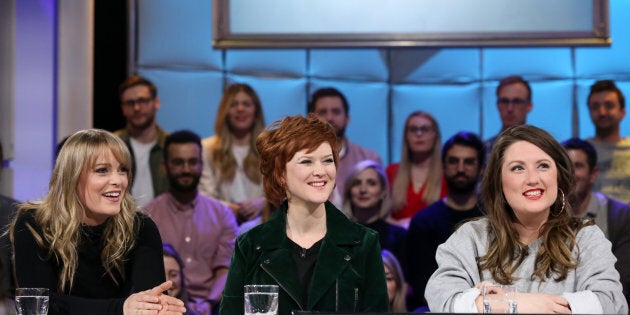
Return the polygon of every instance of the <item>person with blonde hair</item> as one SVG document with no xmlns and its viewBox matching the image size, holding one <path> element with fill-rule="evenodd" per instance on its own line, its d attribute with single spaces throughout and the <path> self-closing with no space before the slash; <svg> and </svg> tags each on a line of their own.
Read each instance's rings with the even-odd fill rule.
<svg viewBox="0 0 630 315">
<path fill-rule="evenodd" d="M 395 313 L 402 312 L 407 312 L 406 302 L 407 286 L 403 272 L 399 262 L 394 255 L 390 251 L 383 249 L 381 253 L 383 261 L 386 279 L 388 295 L 389 299 L 390 311 Z"/>
<path fill-rule="evenodd" d="M 343 198 L 344 202 L 342 210 L 350 219 L 378 232 L 381 248 L 389 250 L 397 257 L 399 261 L 405 261 L 405 243 L 407 231 L 403 228 L 387 222 L 386 220 L 390 213 L 389 185 L 387 180 L 387 176 L 380 163 L 372 160 L 364 160 L 356 164 L 348 175 L 344 188 Z"/>
<path fill-rule="evenodd" d="M 518 313 L 609 314 L 628 314 L 628 307 L 622 292 L 620 277 L 614 266 L 616 260 L 611 250 L 611 245 L 602 232 L 592 221 L 571 217 L 570 196 L 574 182 L 573 165 L 564 148 L 546 131 L 530 125 L 519 125 L 507 129 L 500 134 L 491 152 L 481 187 L 483 202 L 487 213 L 485 218 L 465 223 L 444 243 L 437 248 L 436 259 L 439 267 L 428 282 L 425 294 L 431 312 L 448 312 L 483 313 L 483 304 L 479 289 L 488 284 L 513 285 L 517 290 L 515 301 Z"/>
<path fill-rule="evenodd" d="M 186 311 L 183 302 L 162 293 L 171 287 L 172 283 L 165 280 L 161 239 L 156 226 L 148 217 L 137 210 L 135 202 L 130 193 L 130 168 L 132 164 L 131 156 L 124 142 L 116 136 L 104 130 L 90 129 L 77 132 L 66 141 L 56 161 L 50 182 L 48 194 L 40 201 L 27 202 L 21 205 L 9 231 L 14 257 L 16 282 L 18 287 L 37 287 L 50 289 L 49 314 L 180 314 Z"/>
<path fill-rule="evenodd" d="M 279 285 L 279 315 L 287 315 L 296 310 L 331 312 L 383 312 L 388 310 L 388 300 L 383 267 L 377 233 L 349 220 L 328 199 L 335 185 L 339 147 L 334 128 L 311 113 L 307 118 L 299 115 L 288 117 L 274 123 L 257 138 L 256 146 L 261 155 L 260 166 L 267 201 L 278 208 L 269 220 L 240 236 L 237 241 L 221 303 L 220 315 L 244 314 L 244 285 Z"/>
<path fill-rule="evenodd" d="M 264 116 L 260 99 L 254 89 L 247 84 L 237 83 L 227 87 L 220 102 L 215 121 L 215 135 L 202 140 L 203 171 L 199 187 L 200 193 L 219 200 L 228 205 L 234 213 L 240 223 L 251 220 L 260 215 L 265 203 L 262 185 L 262 178 L 258 168 L 260 156 L 255 147 L 256 138 L 265 127 Z"/>
<path fill-rule="evenodd" d="M 407 228 L 413 215 L 446 195 L 446 184 L 443 180 L 441 158 L 441 137 L 438 123 L 431 114 L 421 111 L 411 112 L 407 118 L 403 132 L 402 151 L 399 163 L 391 163 L 386 170 L 392 191 L 392 219 L 395 224 Z"/>
</svg>

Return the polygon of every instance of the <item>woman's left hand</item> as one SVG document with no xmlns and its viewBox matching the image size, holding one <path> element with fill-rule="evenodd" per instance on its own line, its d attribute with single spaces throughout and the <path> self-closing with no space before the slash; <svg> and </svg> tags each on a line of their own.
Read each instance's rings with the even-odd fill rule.
<svg viewBox="0 0 630 315">
<path fill-rule="evenodd" d="M 123 314 L 126 315 L 142 314 L 161 315 L 182 315 L 186 310 L 182 301 L 176 298 L 175 298 L 162 293 L 172 286 L 172 281 L 167 281 L 151 289 L 143 291 L 130 295 L 125 301 L 123 305 Z"/>
</svg>

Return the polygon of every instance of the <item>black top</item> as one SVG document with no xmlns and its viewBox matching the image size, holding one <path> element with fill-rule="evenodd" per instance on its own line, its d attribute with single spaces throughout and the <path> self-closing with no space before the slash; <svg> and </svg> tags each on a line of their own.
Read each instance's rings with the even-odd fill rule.
<svg viewBox="0 0 630 315">
<path fill-rule="evenodd" d="M 299 282 L 302 290 L 302 296 L 304 305 L 308 305 L 308 292 L 314 271 L 315 266 L 323 239 L 320 240 L 307 249 L 302 247 L 288 238 L 287 239 L 291 245 L 292 256 L 295 263 Z"/>
<path fill-rule="evenodd" d="M 407 281 L 412 289 L 412 296 L 408 302 L 410 309 L 414 309 L 419 306 L 427 305 L 424 297 L 424 293 L 428 280 L 438 267 L 435 257 L 436 251 L 438 246 L 446 241 L 459 225 L 463 221 L 484 215 L 477 204 L 469 210 L 459 211 L 451 208 L 447 206 L 442 198 L 415 215 L 414 215 L 410 223 L 407 235 L 407 258 L 408 274 Z"/>
<path fill-rule="evenodd" d="M 401 227 L 389 223 L 382 219 L 380 219 L 368 224 L 364 224 L 365 226 L 378 232 L 380 244 L 382 249 L 386 249 L 392 253 L 398 260 L 405 275 L 406 275 L 406 248 L 405 241 L 406 243 L 407 230 Z"/>
<path fill-rule="evenodd" d="M 78 264 L 73 283 L 72 289 L 66 289 L 64 293 L 58 291 L 59 278 L 61 267 L 54 257 L 49 255 L 48 250 L 38 246 L 27 225 L 33 227 L 41 236 L 41 227 L 37 226 L 34 217 L 34 210 L 21 215 L 16 222 L 14 237 L 14 243 L 16 279 L 19 287 L 44 287 L 50 289 L 49 314 L 122 314 L 124 301 L 130 294 L 152 288 L 165 281 L 161 239 L 156 226 L 145 214 L 137 213 L 135 218 L 136 244 L 126 258 L 124 281 L 118 274 L 117 283 L 106 273 L 101 261 L 100 255 L 103 248 L 103 231 L 105 226 L 81 226 L 81 241 L 78 247 Z"/>
<path fill-rule="evenodd" d="M 15 289 L 14 282 L 14 278 L 12 273 L 11 254 L 11 246 L 8 234 L 4 234 L 16 211 L 18 206 L 18 201 L 0 194 L 0 273 L 0 299 L 7 298 L 13 298 Z"/>
</svg>

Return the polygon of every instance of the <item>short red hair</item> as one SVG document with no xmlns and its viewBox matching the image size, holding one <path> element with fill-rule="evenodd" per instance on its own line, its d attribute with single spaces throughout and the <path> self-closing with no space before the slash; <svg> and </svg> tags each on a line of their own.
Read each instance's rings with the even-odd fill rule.
<svg viewBox="0 0 630 315">
<path fill-rule="evenodd" d="M 339 146 L 335 130 L 329 123 L 321 120 L 313 113 L 305 117 L 298 115 L 285 117 L 284 119 L 273 122 L 268 128 L 259 135 L 256 141 L 256 147 L 260 155 L 260 171 L 263 177 L 263 185 L 267 201 L 277 207 L 286 199 L 286 163 L 291 160 L 296 153 L 302 150 L 314 151 L 323 143 L 329 143 L 332 149 L 335 166 L 338 167 L 339 155 Z"/>
</svg>

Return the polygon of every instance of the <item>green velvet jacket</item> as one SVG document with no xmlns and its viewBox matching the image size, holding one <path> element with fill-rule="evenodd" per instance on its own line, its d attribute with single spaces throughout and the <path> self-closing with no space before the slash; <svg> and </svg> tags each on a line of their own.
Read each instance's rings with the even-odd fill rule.
<svg viewBox="0 0 630 315">
<path fill-rule="evenodd" d="M 309 290 L 308 305 L 304 305 L 295 265 L 286 234 L 286 224 L 287 202 L 268 221 L 238 237 L 230 266 L 226 285 L 223 293 L 220 311 L 221 315 L 244 314 L 244 284 L 276 284 L 280 286 L 279 301 L 279 315 L 291 314 L 291 310 L 331 311 L 344 312 L 388 312 L 388 298 L 378 236 L 376 232 L 351 221 L 329 202 L 326 203 L 327 232 L 321 245 Z"/>
</svg>

